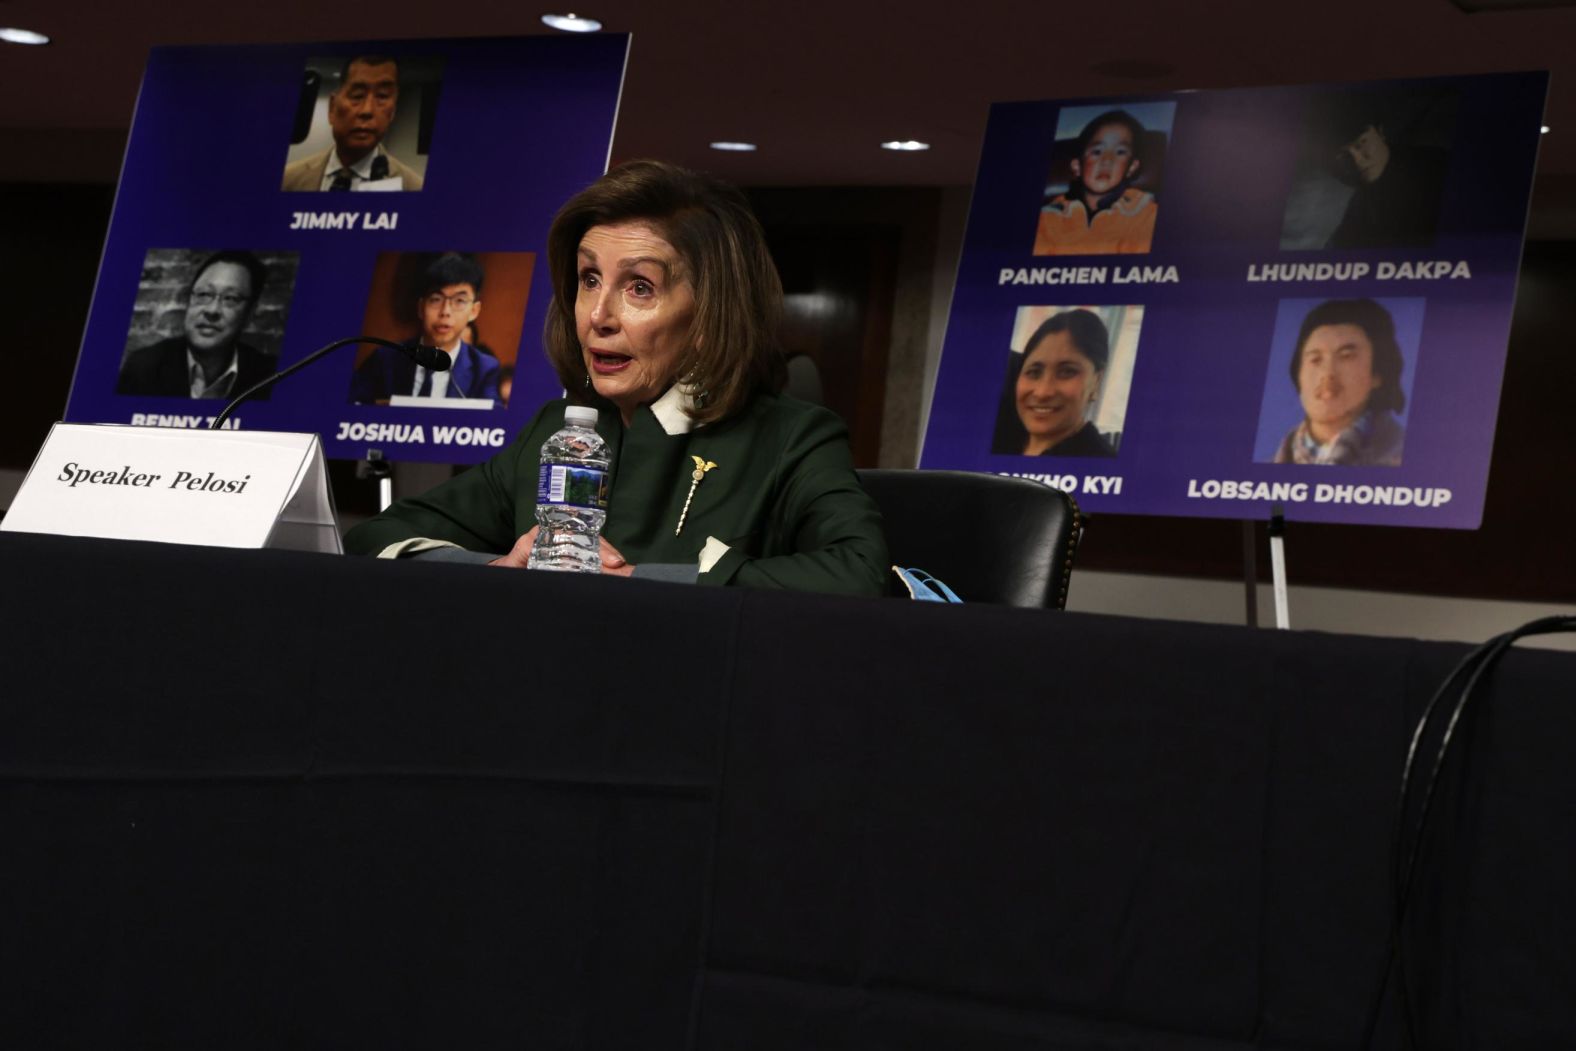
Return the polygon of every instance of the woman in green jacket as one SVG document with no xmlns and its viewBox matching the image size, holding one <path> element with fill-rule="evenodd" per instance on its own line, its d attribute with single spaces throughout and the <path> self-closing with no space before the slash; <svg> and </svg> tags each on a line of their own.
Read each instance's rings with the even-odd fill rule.
<svg viewBox="0 0 1576 1051">
<path fill-rule="evenodd" d="M 776 341 L 782 290 L 758 223 L 740 192 L 714 179 L 661 162 L 637 161 L 617 167 L 562 207 L 548 235 L 548 261 L 555 290 L 545 332 L 546 351 L 572 402 L 601 409 L 597 427 L 612 454 L 608 511 L 602 534 L 602 572 L 697 582 L 874 595 L 884 593 L 888 559 L 879 513 L 854 476 L 845 427 L 830 411 L 779 395 L 784 363 Z M 533 537 L 540 446 L 563 422 L 564 400 L 546 404 L 510 446 L 489 461 L 418 498 L 401 501 L 346 535 L 347 550 L 387 557 L 475 558 L 455 551 L 483 552 L 494 566 L 524 567 Z"/>
</svg>

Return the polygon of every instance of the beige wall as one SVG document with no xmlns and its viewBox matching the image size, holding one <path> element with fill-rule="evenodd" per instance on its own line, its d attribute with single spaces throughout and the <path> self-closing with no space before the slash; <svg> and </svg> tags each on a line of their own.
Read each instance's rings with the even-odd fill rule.
<svg viewBox="0 0 1576 1051">
<path fill-rule="evenodd" d="M 1537 618 L 1554 615 L 1576 615 L 1576 605 L 1564 607 L 1524 602 L 1470 599 L 1295 585 L 1288 587 L 1289 618 L 1292 629 L 1478 643 Z M 1240 625 L 1245 623 L 1245 588 L 1241 582 L 1075 570 L 1069 592 L 1069 611 Z M 1576 633 L 1529 639 L 1519 645 L 1576 651 Z M 1274 623 L 1273 599 L 1269 585 L 1261 584 L 1257 592 L 1260 625 Z"/>
</svg>

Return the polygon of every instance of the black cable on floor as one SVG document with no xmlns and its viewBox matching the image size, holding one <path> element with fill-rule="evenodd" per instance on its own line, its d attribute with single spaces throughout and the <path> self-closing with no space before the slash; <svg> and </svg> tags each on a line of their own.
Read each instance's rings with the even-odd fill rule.
<svg viewBox="0 0 1576 1051">
<path fill-rule="evenodd" d="M 1391 844 L 1392 920 L 1382 968 L 1369 1006 L 1361 1048 L 1370 1049 L 1392 970 L 1396 972 L 1401 1002 L 1405 1047 L 1416 1048 L 1416 1027 L 1406 975 L 1406 959 L 1403 926 L 1417 874 L 1417 863 L 1441 772 L 1460 720 L 1481 679 L 1517 640 L 1528 637 L 1576 630 L 1576 615 L 1541 618 L 1491 639 L 1474 649 L 1453 669 L 1428 702 L 1412 734 L 1403 768 Z M 1422 742 L 1443 699 L 1462 676 L 1467 678 L 1446 721 L 1419 807 L 1418 815 L 1409 843 L 1407 839 L 1407 816 L 1412 801 L 1413 775 Z"/>
</svg>

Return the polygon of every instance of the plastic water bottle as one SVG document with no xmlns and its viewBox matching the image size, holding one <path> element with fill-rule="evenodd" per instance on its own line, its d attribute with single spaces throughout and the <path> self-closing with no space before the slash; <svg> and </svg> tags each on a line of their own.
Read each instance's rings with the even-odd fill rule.
<svg viewBox="0 0 1576 1051">
<path fill-rule="evenodd" d="M 536 503 L 536 516 L 539 529 L 528 560 L 528 568 L 600 573 L 600 533 L 606 515 L 609 459 L 606 444 L 594 429 L 598 416 L 597 409 L 580 406 L 567 406 L 564 427 L 549 437 L 542 447 Z"/>
</svg>

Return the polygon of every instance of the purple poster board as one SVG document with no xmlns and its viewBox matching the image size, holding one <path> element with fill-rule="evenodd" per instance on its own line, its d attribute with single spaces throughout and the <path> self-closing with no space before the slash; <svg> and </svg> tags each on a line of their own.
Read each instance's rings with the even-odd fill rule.
<svg viewBox="0 0 1576 1051">
<path fill-rule="evenodd" d="M 605 171 L 628 47 L 627 35 L 154 49 L 145 73 L 66 415 L 67 420 L 203 428 L 255 376 L 288 366 L 336 339 L 368 333 L 402 343 L 439 336 L 452 345 L 455 365 L 438 397 L 397 352 L 344 348 L 243 405 L 228 423 L 239 429 L 318 432 L 329 456 L 462 463 L 490 457 L 560 385 L 542 355 L 540 337 L 552 289 L 545 261 L 545 237 L 557 207 Z M 336 178 L 351 184 L 351 192 L 334 192 Z"/>
<path fill-rule="evenodd" d="M 1297 520 L 1476 529 L 1481 519 L 1547 75 L 1526 73 L 1343 85 L 1189 92 L 1139 98 L 1000 104 L 991 111 L 920 465 L 1024 476 L 1065 489 L 1093 511 L 1234 518 L 1267 517 L 1274 502 Z"/>
</svg>

